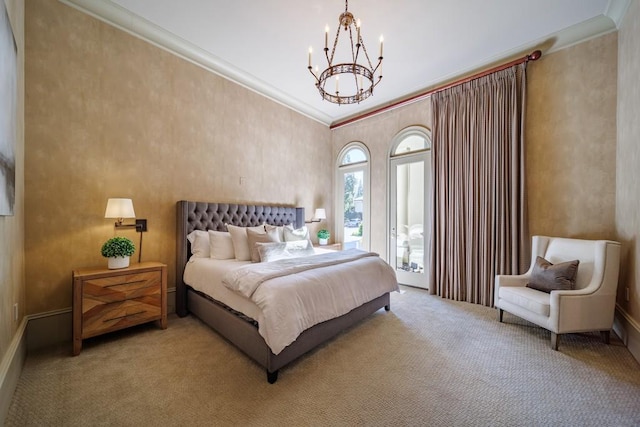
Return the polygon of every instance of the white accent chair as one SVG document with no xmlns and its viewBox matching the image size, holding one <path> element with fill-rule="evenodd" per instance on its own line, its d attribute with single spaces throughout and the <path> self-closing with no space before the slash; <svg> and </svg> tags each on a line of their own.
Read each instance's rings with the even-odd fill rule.
<svg viewBox="0 0 640 427">
<path fill-rule="evenodd" d="M 618 242 L 603 240 L 585 240 L 539 236 L 533 236 L 531 266 L 528 272 L 522 275 L 498 275 L 495 279 L 495 306 L 498 310 L 498 321 L 503 322 L 503 310 L 551 331 L 551 348 L 558 350 L 559 334 L 592 331 L 600 331 L 604 342 L 608 344 L 610 331 L 613 325 L 620 259 L 620 246 Z M 546 293 L 526 287 L 531 275 L 537 255 L 554 264 L 579 259 L 575 290 L 556 290 Z"/>
</svg>

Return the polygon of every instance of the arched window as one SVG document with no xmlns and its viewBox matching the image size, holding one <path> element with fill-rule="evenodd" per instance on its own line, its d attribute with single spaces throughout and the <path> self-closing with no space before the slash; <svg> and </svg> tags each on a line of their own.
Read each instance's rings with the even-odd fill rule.
<svg viewBox="0 0 640 427">
<path fill-rule="evenodd" d="M 370 228 L 369 219 L 370 194 L 369 185 L 369 152 L 366 146 L 359 142 L 351 142 L 344 147 L 339 154 L 337 159 L 336 194 L 336 240 L 342 243 L 343 249 L 352 248 L 358 248 L 368 250 L 370 238 L 369 233 Z"/>
<path fill-rule="evenodd" d="M 428 135 L 422 131 L 418 132 L 412 128 L 413 131 L 409 132 L 405 135 L 399 135 L 395 140 L 395 146 L 392 152 L 392 157 L 409 154 L 415 152 L 426 150 L 430 148 L 430 140 Z"/>
<path fill-rule="evenodd" d="M 430 202 L 431 157 L 430 153 L 431 143 L 429 130 L 419 126 L 413 126 L 403 130 L 396 135 L 391 143 L 389 154 L 389 263 L 395 268 L 399 283 L 420 287 L 428 288 L 428 275 L 426 271 L 426 260 L 429 238 L 430 211 L 428 209 Z"/>
</svg>

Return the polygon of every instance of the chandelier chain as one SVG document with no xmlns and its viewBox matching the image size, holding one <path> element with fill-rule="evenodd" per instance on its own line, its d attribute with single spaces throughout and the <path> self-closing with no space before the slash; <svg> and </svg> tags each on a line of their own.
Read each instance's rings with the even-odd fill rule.
<svg viewBox="0 0 640 427">
<path fill-rule="evenodd" d="M 325 31 L 325 46 L 324 51 L 328 66 L 319 75 L 313 71 L 310 47 L 308 69 L 316 80 L 315 84 L 323 99 L 336 104 L 347 104 L 358 103 L 372 95 L 373 90 L 382 79 L 381 68 L 382 58 L 382 37 L 380 43 L 380 54 L 375 68 L 372 62 L 361 34 L 360 24 L 348 10 L 348 0 L 345 0 L 345 10 L 339 17 L 339 22 L 331 50 L 328 46 L 328 27 Z M 344 28 L 351 50 L 351 63 L 344 63 L 334 64 L 334 61 L 342 27 Z M 340 75 L 349 75 L 353 77 L 353 87 L 355 87 L 355 93 L 351 95 L 340 95 L 338 80 Z M 335 92 L 331 93 L 326 87 L 329 79 L 335 79 Z M 363 61 L 364 65 L 357 62 L 360 55 L 360 48 L 364 56 Z M 380 70 L 379 74 L 376 79 L 376 73 Z M 356 34 L 354 44 L 354 31 Z M 351 84 L 346 86 L 351 89 Z"/>
</svg>

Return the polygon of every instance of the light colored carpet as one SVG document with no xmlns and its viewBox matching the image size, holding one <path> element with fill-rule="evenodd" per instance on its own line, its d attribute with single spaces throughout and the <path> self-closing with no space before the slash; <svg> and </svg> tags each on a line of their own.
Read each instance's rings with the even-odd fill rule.
<svg viewBox="0 0 640 427">
<path fill-rule="evenodd" d="M 549 333 L 505 312 L 505 324 L 497 322 L 495 309 L 445 300 L 408 287 L 403 294 L 392 293 L 392 312 L 381 310 L 328 343 L 281 370 L 277 384 L 267 384 L 264 371 L 194 317 L 170 317 L 169 328 L 163 331 L 151 324 L 87 341 L 80 356 L 71 358 L 71 345 L 29 355 L 7 416 L 7 426 L 190 425 L 294 426 L 312 425 L 337 425 L 530 426 L 535 425 L 640 426 L 640 367 L 627 350 L 615 337 L 610 345 L 602 344 L 598 334 L 574 334 L 562 337 L 558 353 L 549 348 Z"/>
</svg>

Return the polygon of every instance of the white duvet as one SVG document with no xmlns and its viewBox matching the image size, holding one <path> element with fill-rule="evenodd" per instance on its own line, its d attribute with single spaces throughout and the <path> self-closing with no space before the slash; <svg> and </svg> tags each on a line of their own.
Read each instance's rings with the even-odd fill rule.
<svg viewBox="0 0 640 427">
<path fill-rule="evenodd" d="M 226 273 L 222 279 L 223 284 L 230 289 L 243 295 L 252 300 L 261 310 L 258 320 L 259 332 L 274 354 L 278 354 L 298 337 L 305 330 L 317 324 L 345 314 L 355 308 L 384 294 L 398 289 L 395 271 L 376 254 L 352 249 L 346 251 L 329 253 L 307 257 L 247 265 Z"/>
</svg>

